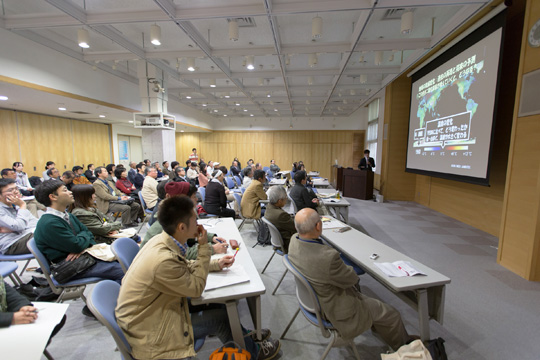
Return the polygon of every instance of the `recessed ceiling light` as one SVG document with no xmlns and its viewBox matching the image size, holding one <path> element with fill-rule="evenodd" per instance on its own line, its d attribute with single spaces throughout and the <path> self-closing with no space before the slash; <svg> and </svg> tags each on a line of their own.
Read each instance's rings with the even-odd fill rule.
<svg viewBox="0 0 540 360">
<path fill-rule="evenodd" d="M 275 108 L 274 107 L 274 111 L 277 112 L 279 110 Z"/>
<path fill-rule="evenodd" d="M 222 116 L 226 117 L 229 115 L 225 114 Z"/>
<path fill-rule="evenodd" d="M 85 29 L 78 29 L 77 33 L 78 37 L 78 45 L 82 48 L 89 48 L 89 34 L 87 30 Z"/>
<path fill-rule="evenodd" d="M 247 109 L 243 109 L 244 113 L 245 112 L 249 111 Z"/>
<path fill-rule="evenodd" d="M 155 25 L 151 25 L 150 32 L 151 42 L 152 44 L 157 46 L 161 45 L 161 29 L 158 25 L 154 24 Z"/>
<path fill-rule="evenodd" d="M 189 94 L 188 96 L 187 94 L 186 99 L 191 99 L 192 98 Z"/>
<path fill-rule="evenodd" d="M 240 106 L 240 103 L 236 102 L 235 106 L 236 104 L 236 106 Z"/>
<path fill-rule="evenodd" d="M 8 97 L 6 96 L 0 96 L 0 100 L 4 101 L 8 100 Z"/>
<path fill-rule="evenodd" d="M 205 107 L 208 105 L 205 103 L 203 103 L 202 106 Z"/>
<path fill-rule="evenodd" d="M 59 107 L 58 110 L 62 111 L 66 111 L 67 109 L 64 107 Z"/>
<path fill-rule="evenodd" d="M 271 97 L 271 93 L 267 93 L 267 97 L 270 98 Z"/>
<path fill-rule="evenodd" d="M 107 116 L 103 115 L 99 115 L 100 118 L 104 118 Z"/>
<path fill-rule="evenodd" d="M 218 110 L 216 109 L 214 109 L 214 112 L 218 112 Z"/>
<path fill-rule="evenodd" d="M 187 58 L 187 70 L 191 72 L 194 72 L 195 70 L 195 58 Z"/>
<path fill-rule="evenodd" d="M 183 130 L 179 131 L 183 133 L 185 131 Z"/>
<path fill-rule="evenodd" d="M 249 115 L 252 117 L 255 115 L 251 114 Z"/>
<path fill-rule="evenodd" d="M 133 120 L 130 120 L 127 122 L 132 123 L 133 123 Z"/>
<path fill-rule="evenodd" d="M 246 62 L 247 66 L 246 66 L 248 70 L 253 70 L 255 68 L 254 65 L 254 56 L 252 55 L 250 55 L 246 57 Z"/>
</svg>

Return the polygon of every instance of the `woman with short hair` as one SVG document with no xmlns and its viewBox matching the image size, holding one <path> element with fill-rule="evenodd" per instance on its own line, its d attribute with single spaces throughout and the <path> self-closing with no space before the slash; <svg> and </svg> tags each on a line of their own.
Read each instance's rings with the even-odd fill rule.
<svg viewBox="0 0 540 360">
<path fill-rule="evenodd" d="M 235 212 L 233 209 L 227 208 L 227 197 L 225 192 L 225 188 L 223 184 L 224 175 L 221 170 L 215 170 L 212 175 L 212 180 L 207 184 L 206 189 L 206 193 L 203 207 L 208 214 L 212 214 L 217 215 L 223 217 L 235 217 Z"/>
</svg>

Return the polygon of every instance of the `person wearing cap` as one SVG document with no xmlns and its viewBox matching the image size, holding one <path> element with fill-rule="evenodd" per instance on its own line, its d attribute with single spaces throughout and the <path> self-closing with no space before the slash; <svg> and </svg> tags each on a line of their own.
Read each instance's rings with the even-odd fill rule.
<svg viewBox="0 0 540 360">
<path fill-rule="evenodd" d="M 76 165 L 77 166 L 73 166 L 72 170 L 75 176 L 73 180 L 73 185 L 91 185 L 92 183 L 84 176 L 83 175 L 84 170 L 83 167 Z"/>
<path fill-rule="evenodd" d="M 196 196 L 197 190 L 195 186 L 187 182 L 180 182 L 168 181 L 164 187 L 158 187 L 159 192 L 163 188 L 165 193 L 164 197 L 165 199 L 176 196 L 189 196 L 195 204 L 197 200 Z M 208 243 L 212 243 L 212 255 L 226 253 L 228 246 L 225 239 L 220 237 L 216 234 L 212 233 L 208 233 Z M 160 234 L 163 230 L 163 226 L 156 220 L 148 230 L 141 244 L 141 248 L 155 236 Z M 194 260 L 197 258 L 198 248 L 195 241 L 188 241 L 188 249 L 186 255 L 186 260 Z"/>
</svg>

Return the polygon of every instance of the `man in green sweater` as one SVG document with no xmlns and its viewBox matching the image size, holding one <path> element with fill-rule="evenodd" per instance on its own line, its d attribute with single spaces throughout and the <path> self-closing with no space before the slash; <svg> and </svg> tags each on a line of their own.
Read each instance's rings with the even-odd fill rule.
<svg viewBox="0 0 540 360">
<path fill-rule="evenodd" d="M 196 187 L 187 182 L 178 182 L 170 181 L 165 186 L 165 197 L 168 198 L 175 196 L 185 195 L 192 198 L 195 204 L 197 202 L 196 195 Z M 207 233 L 208 243 L 212 244 L 212 255 L 217 254 L 226 253 L 228 246 L 225 239 L 217 236 L 217 234 Z M 141 248 L 154 237 L 162 232 L 164 227 L 156 220 L 148 230 L 141 245 Z M 198 249 L 195 242 L 188 241 L 188 247 L 185 258 L 188 260 L 193 260 L 197 259 Z"/>
<path fill-rule="evenodd" d="M 35 195 L 37 200 L 47 207 L 47 211 L 38 221 L 34 236 L 38 248 L 51 263 L 58 263 L 65 259 L 69 261 L 75 260 L 88 248 L 96 244 L 93 234 L 74 216 L 66 212 L 66 208 L 74 202 L 72 194 L 60 180 L 47 180 L 35 189 Z M 96 259 L 96 264 L 70 279 L 71 280 L 93 277 L 114 280 L 120 284 L 124 273 L 118 261 L 107 262 Z"/>
</svg>

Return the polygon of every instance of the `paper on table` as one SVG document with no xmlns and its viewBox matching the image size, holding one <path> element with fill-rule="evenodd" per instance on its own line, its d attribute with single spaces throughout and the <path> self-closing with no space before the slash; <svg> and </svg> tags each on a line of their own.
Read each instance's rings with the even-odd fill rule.
<svg viewBox="0 0 540 360">
<path fill-rule="evenodd" d="M 214 289 L 250 281 L 250 277 L 244 269 L 242 265 L 238 264 L 234 264 L 231 268 L 224 269 L 220 271 L 214 272 L 209 272 L 206 284 L 205 291 L 213 290 Z"/>
<path fill-rule="evenodd" d="M 339 221 L 333 218 L 324 216 L 324 217 L 321 218 L 323 225 L 323 229 L 327 229 L 340 228 L 345 226 L 347 225 L 345 225 Z"/>
<path fill-rule="evenodd" d="M 412 266 L 410 262 L 406 261 L 396 261 L 392 263 L 374 263 L 384 274 L 390 277 L 402 277 L 420 275 L 426 275 L 418 270 Z"/>
<path fill-rule="evenodd" d="M 325 199 L 333 197 L 337 196 L 336 195 L 335 191 L 334 193 L 322 193 L 318 192 L 318 197 Z"/>
</svg>

